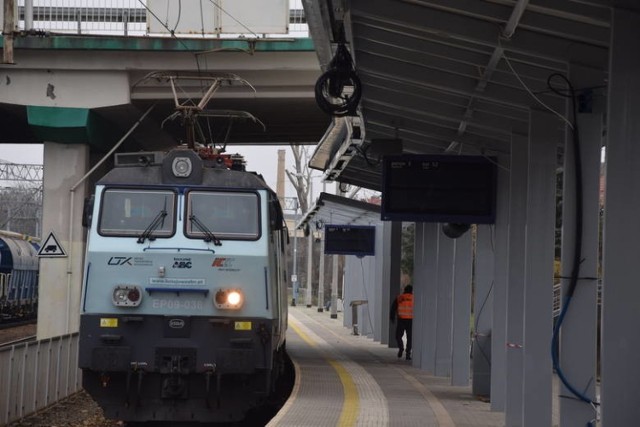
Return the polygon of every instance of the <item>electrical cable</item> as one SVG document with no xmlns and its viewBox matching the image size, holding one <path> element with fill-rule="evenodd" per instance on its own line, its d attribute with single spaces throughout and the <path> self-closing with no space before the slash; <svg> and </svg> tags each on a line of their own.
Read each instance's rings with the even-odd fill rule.
<svg viewBox="0 0 640 427">
<path fill-rule="evenodd" d="M 494 285 L 494 281 L 492 281 L 490 287 L 485 296 L 474 322 L 474 338 L 473 338 L 476 343 L 478 349 L 488 364 L 489 367 L 491 367 L 491 361 L 482 347 L 478 339 L 478 329 L 477 329 L 482 312 L 489 297 L 493 289 Z"/>
<path fill-rule="evenodd" d="M 535 94 L 525 83 L 520 76 L 515 70 L 506 54 L 504 49 L 502 46 L 500 36 L 498 38 L 498 45 L 502 50 L 502 56 L 505 62 L 513 74 L 523 87 L 529 94 L 533 99 L 546 109 L 557 116 L 565 122 L 569 127 L 573 129 L 574 125 L 564 116 L 560 113 L 556 111 L 545 103 L 538 97 Z M 554 91 L 554 93 L 559 94 L 559 93 Z M 554 90 L 550 87 L 549 87 L 552 91 Z"/>
<path fill-rule="evenodd" d="M 171 34 L 173 35 L 178 26 L 181 19 L 181 4 L 182 0 L 178 0 L 178 14 L 174 28 L 171 30 Z"/>
<path fill-rule="evenodd" d="M 326 113 L 335 116 L 340 117 L 350 115 L 354 115 L 362 94 L 362 84 L 353 66 L 352 58 L 344 42 L 340 40 L 335 54 L 328 67 L 328 70 L 320 76 L 315 85 L 315 97 L 317 105 Z M 345 87 L 351 87 L 352 91 L 350 94 L 345 92 Z"/>
<path fill-rule="evenodd" d="M 571 276 L 569 284 L 563 305 L 553 330 L 551 346 L 551 353 L 553 366 L 561 381 L 568 390 L 581 401 L 595 406 L 600 404 L 579 391 L 569 382 L 560 366 L 558 350 L 559 344 L 559 333 L 577 286 L 580 272 L 580 265 L 582 261 L 583 215 L 583 194 L 582 167 L 580 147 L 580 138 L 577 123 L 577 109 L 575 89 L 569 80 L 563 74 L 555 73 L 548 76 L 547 85 L 555 94 L 563 95 L 551 84 L 553 79 L 558 78 L 564 81 L 569 90 L 572 104 L 572 144 L 574 152 L 575 194 L 576 205 L 575 212 L 575 234 Z"/>
</svg>

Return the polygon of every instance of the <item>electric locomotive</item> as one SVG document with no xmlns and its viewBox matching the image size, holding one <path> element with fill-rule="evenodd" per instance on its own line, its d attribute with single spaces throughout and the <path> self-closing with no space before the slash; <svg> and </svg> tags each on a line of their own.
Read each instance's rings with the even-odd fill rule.
<svg viewBox="0 0 640 427">
<path fill-rule="evenodd" d="M 180 147 L 167 153 L 116 154 L 116 167 L 97 182 L 92 208 L 86 209 L 86 222 L 89 226 L 81 306 L 79 365 L 83 372 L 83 387 L 103 409 L 107 417 L 132 422 L 160 421 L 179 422 L 228 422 L 242 419 L 251 408 L 258 406 L 272 393 L 277 379 L 283 370 L 287 314 L 285 257 L 288 238 L 280 205 L 275 194 L 258 175 L 237 169 L 238 162 L 228 156 L 215 154 L 210 148 L 197 150 Z"/>
</svg>

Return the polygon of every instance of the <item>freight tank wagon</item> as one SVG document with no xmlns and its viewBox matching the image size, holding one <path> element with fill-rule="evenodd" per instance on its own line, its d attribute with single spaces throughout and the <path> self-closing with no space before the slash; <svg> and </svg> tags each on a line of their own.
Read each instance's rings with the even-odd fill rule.
<svg viewBox="0 0 640 427">
<path fill-rule="evenodd" d="M 38 278 L 39 268 L 37 244 L 21 238 L 0 234 L 0 322 L 6 322 L 24 319 L 35 318 L 37 314 L 38 292 Z"/>
<path fill-rule="evenodd" d="M 107 417 L 132 422 L 158 421 L 181 422 L 227 422 L 242 419 L 248 411 L 264 402 L 273 391 L 277 378 L 283 370 L 287 311 L 285 258 L 288 236 L 278 199 L 258 175 L 233 168 L 230 158 L 205 150 L 197 151 L 179 148 L 167 153 L 117 154 L 115 168 L 97 182 L 93 207 L 86 210 L 85 222 L 91 224 L 88 237 L 81 308 L 79 365 L 83 372 L 83 386 L 104 410 Z"/>
</svg>

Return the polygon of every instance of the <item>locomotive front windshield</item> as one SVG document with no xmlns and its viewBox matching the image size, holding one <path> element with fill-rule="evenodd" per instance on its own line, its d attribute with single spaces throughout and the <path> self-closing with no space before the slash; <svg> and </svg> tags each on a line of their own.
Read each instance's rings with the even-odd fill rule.
<svg viewBox="0 0 640 427">
<path fill-rule="evenodd" d="M 195 221 L 187 221 L 186 226 L 186 236 L 194 238 L 205 238 L 207 230 L 218 238 L 238 240 L 257 240 L 260 236 L 259 211 L 259 198 L 257 193 L 249 192 L 216 192 L 190 191 L 187 197 L 187 218 L 195 218 Z M 198 226 L 198 222 L 204 225 L 204 230 Z"/>
<path fill-rule="evenodd" d="M 108 189 L 103 192 L 99 229 L 100 235 L 121 236 L 138 236 L 151 228 L 151 232 L 154 237 L 171 237 L 175 232 L 175 223 L 174 219 L 175 205 L 175 193 L 171 191 L 126 189 Z"/>
</svg>

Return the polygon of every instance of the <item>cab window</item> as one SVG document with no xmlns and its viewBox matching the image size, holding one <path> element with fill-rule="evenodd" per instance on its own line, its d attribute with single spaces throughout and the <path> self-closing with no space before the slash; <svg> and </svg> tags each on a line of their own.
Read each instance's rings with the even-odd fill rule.
<svg viewBox="0 0 640 427">
<path fill-rule="evenodd" d="M 156 224 L 152 232 L 152 237 L 171 237 L 175 232 L 175 223 L 174 216 L 176 195 L 173 191 L 128 189 L 106 189 L 102 196 L 98 234 L 110 236 L 138 236 L 155 222 Z"/>
<path fill-rule="evenodd" d="M 187 196 L 186 236 L 193 238 L 206 238 L 206 232 L 211 232 L 217 239 L 244 240 L 255 240 L 260 237 L 259 194 L 251 192 L 219 192 L 190 191 Z M 202 224 L 206 229 L 199 228 L 198 223 Z"/>
</svg>

